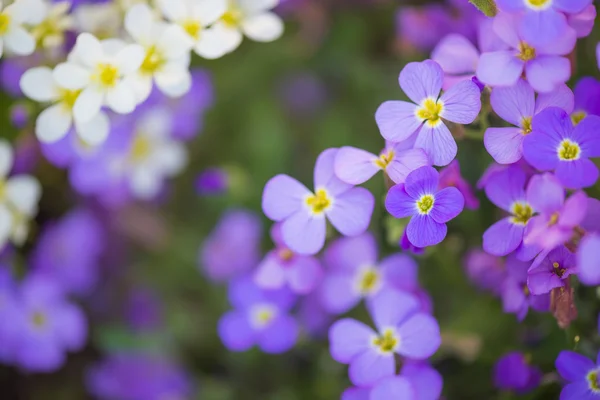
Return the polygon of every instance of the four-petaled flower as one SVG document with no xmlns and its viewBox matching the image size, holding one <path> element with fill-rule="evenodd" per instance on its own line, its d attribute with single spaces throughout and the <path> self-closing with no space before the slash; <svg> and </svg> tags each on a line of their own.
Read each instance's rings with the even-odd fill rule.
<svg viewBox="0 0 600 400">
<path fill-rule="evenodd" d="M 600 361 L 600 353 L 596 363 L 584 356 L 571 351 L 562 351 L 557 358 L 555 364 L 557 370 L 560 375 L 568 384 L 562 390 L 560 397 L 561 400 L 593 400 L 600 397 Z"/>
</svg>

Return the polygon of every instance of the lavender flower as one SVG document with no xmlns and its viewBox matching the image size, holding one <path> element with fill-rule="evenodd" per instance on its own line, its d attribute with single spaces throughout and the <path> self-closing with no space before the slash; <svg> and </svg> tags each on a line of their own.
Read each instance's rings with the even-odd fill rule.
<svg viewBox="0 0 600 400">
<path fill-rule="evenodd" d="M 528 288 L 533 295 L 540 295 L 549 293 L 552 289 L 565 286 L 565 282 L 571 274 L 576 273 L 576 256 L 563 246 L 551 250 L 547 255 L 543 254 L 537 257 L 527 272 L 528 276 L 527 281 Z"/>
<path fill-rule="evenodd" d="M 526 356 L 518 352 L 511 352 L 502 356 L 495 365 L 494 370 L 494 384 L 498 389 L 514 391 L 520 394 L 524 394 L 534 389 L 539 386 L 542 377 L 542 373 L 540 369 L 530 364 Z"/>
<path fill-rule="evenodd" d="M 394 142 L 399 142 L 409 139 L 412 135 L 416 134 L 415 148 L 421 148 L 425 151 L 433 165 L 444 166 L 450 163 L 455 157 L 457 153 L 457 145 L 443 120 L 447 120 L 459 124 L 470 124 L 475 120 L 481 108 L 480 91 L 477 85 L 471 81 L 462 81 L 440 96 L 444 74 L 440 65 L 433 61 L 427 60 L 420 63 L 408 63 L 401 72 L 399 79 L 400 86 L 413 103 L 402 101 L 386 101 L 378 109 L 375 117 L 382 135 L 387 140 Z"/>
<path fill-rule="evenodd" d="M 557 358 L 555 364 L 557 370 L 560 375 L 568 384 L 562 390 L 560 397 L 561 400 L 592 400 L 597 399 L 600 392 L 600 380 L 599 382 L 600 364 L 597 360 L 596 364 L 591 360 L 577 353 L 569 351 L 562 351 Z"/>
<path fill-rule="evenodd" d="M 385 205 L 389 213 L 397 218 L 412 217 L 406 231 L 409 241 L 417 247 L 431 246 L 439 243 L 445 238 L 447 231 L 446 223 L 461 213 L 464 206 L 464 198 L 458 189 L 450 187 L 438 191 L 439 174 L 433 167 L 422 167 L 409 174 L 404 184 L 400 184 L 391 188 L 386 198 Z"/>
<path fill-rule="evenodd" d="M 286 175 L 277 175 L 266 183 L 263 194 L 262 207 L 265 215 L 273 221 L 282 222 L 281 228 L 283 240 L 290 249 L 299 254 L 316 254 L 323 246 L 325 241 L 326 227 L 326 218 L 331 222 L 333 226 L 345 236 L 355 236 L 364 232 L 368 227 L 374 206 L 374 199 L 372 194 L 364 188 L 356 188 L 339 180 L 334 174 L 334 162 L 338 149 L 328 149 L 321 153 L 316 162 L 314 173 L 315 192 L 310 192 L 306 187 L 296 180 Z"/>
<path fill-rule="evenodd" d="M 526 262 L 520 261 L 514 256 L 509 256 L 506 261 L 507 276 L 505 280 L 502 284 L 502 296 L 504 313 L 515 313 L 519 321 L 522 321 L 526 316 L 530 307 L 537 311 L 548 311 L 550 304 L 550 298 L 549 294 L 539 295 L 533 295 L 529 290 L 527 283 L 527 271 L 530 265 Z"/>
</svg>

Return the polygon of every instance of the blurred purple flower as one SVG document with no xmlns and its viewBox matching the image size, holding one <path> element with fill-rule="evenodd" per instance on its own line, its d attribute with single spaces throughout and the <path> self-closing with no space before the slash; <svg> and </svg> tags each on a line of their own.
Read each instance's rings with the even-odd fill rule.
<svg viewBox="0 0 600 400">
<path fill-rule="evenodd" d="M 507 277 L 502 284 L 502 296 L 504 313 L 515 313 L 519 321 L 522 321 L 526 316 L 530 307 L 537 311 L 542 312 L 549 310 L 550 302 L 550 298 L 549 294 L 539 295 L 533 295 L 529 290 L 527 284 L 527 271 L 531 263 L 520 261 L 514 256 L 509 256 L 506 260 Z"/>
<path fill-rule="evenodd" d="M 534 389 L 539 386 L 542 376 L 541 370 L 535 366 L 531 366 L 524 355 L 518 352 L 512 352 L 504 355 L 498 360 L 494 368 L 494 384 L 498 389 L 510 391 L 515 391 L 519 394 L 524 394 Z"/>
<path fill-rule="evenodd" d="M 440 180 L 439 187 L 442 189 L 449 187 L 456 187 L 461 193 L 465 200 L 465 207 L 472 210 L 475 210 L 479 208 L 479 201 L 475 195 L 469 183 L 462 177 L 460 167 L 458 160 L 453 160 L 448 166 L 439 171 L 439 176 Z"/>
<path fill-rule="evenodd" d="M 562 390 L 560 397 L 561 400 L 592 400 L 597 399 L 600 391 L 600 353 L 595 363 L 586 357 L 577 353 L 570 351 L 562 351 L 558 356 L 555 363 L 556 368 L 560 376 L 565 380 L 567 384 Z"/>
<path fill-rule="evenodd" d="M 130 327 L 137 332 L 152 331 L 160 327 L 163 321 L 162 305 L 160 300 L 156 294 L 148 288 L 144 287 L 135 287 L 130 294 L 127 302 L 125 311 L 127 321 Z"/>
<path fill-rule="evenodd" d="M 297 316 L 298 320 L 302 327 L 311 337 L 321 339 L 325 337 L 330 326 L 333 321 L 333 316 L 323 308 L 319 288 L 308 295 L 303 297 L 300 301 Z"/>
<path fill-rule="evenodd" d="M 580 280 L 583 284 L 593 286 L 600 285 L 600 236 L 596 233 L 588 233 L 582 240 L 579 245 L 577 256 L 578 275 Z"/>
<path fill-rule="evenodd" d="M 24 103 L 15 103 L 10 109 L 10 121 L 12 126 L 18 129 L 22 129 L 26 127 L 27 123 L 29 122 L 30 114 L 29 110 Z"/>
<path fill-rule="evenodd" d="M 503 260 L 496 256 L 491 255 L 479 249 L 469 250 L 465 259 L 465 266 L 468 276 L 473 283 L 480 288 L 491 292 L 499 296 L 502 290 L 501 285 L 507 275 Z"/>
<path fill-rule="evenodd" d="M 565 286 L 565 282 L 571 274 L 577 273 L 576 256 L 563 246 L 551 250 L 548 254 L 542 254 L 535 259 L 528 271 L 527 285 L 530 291 L 533 295 L 540 295 L 550 293 L 552 289 Z"/>
<path fill-rule="evenodd" d="M 579 80 L 575 86 L 574 91 L 575 104 L 573 113 L 571 114 L 571 118 L 575 125 L 582 121 L 589 114 L 600 116 L 600 81 L 592 77 L 584 77 Z"/>
<path fill-rule="evenodd" d="M 195 188 L 197 193 L 202 196 L 220 195 L 226 193 L 229 188 L 230 183 L 229 180 L 229 176 L 223 168 L 214 167 L 210 168 L 207 168 L 198 175 L 195 182 Z"/>
<path fill-rule="evenodd" d="M 317 75 L 306 72 L 300 73 L 290 74 L 285 77 L 279 85 L 279 96 L 288 110 L 293 114 L 299 117 L 305 117 L 314 114 L 318 111 L 323 109 L 328 97 L 327 88 Z"/>
</svg>

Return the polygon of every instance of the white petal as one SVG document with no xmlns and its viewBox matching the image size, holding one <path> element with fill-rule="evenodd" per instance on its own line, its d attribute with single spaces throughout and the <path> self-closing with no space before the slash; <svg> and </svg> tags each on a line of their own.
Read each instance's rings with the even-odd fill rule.
<svg viewBox="0 0 600 400">
<path fill-rule="evenodd" d="M 22 27 L 18 25 L 14 25 L 6 34 L 4 38 L 6 45 L 11 51 L 18 55 L 28 55 L 33 53 L 36 45 L 34 37 Z"/>
<path fill-rule="evenodd" d="M 0 251 L 5 246 L 10 236 L 11 230 L 12 230 L 13 220 L 12 214 L 10 212 L 4 205 L 0 204 Z"/>
<path fill-rule="evenodd" d="M 152 77 L 144 74 L 136 73 L 137 74 L 132 74 L 125 78 L 124 82 L 130 86 L 134 93 L 135 99 L 137 104 L 140 104 L 146 100 L 149 96 L 152 90 L 153 84 Z"/>
<path fill-rule="evenodd" d="M 20 87 L 23 93 L 28 97 L 39 102 L 46 102 L 54 100 L 59 97 L 59 92 L 55 83 L 52 71 L 49 67 L 36 67 L 28 70 L 23 74 L 20 80 Z"/>
<path fill-rule="evenodd" d="M 57 84 L 64 88 L 72 90 L 78 90 L 83 88 L 88 85 L 90 78 L 90 71 L 76 64 L 70 63 L 61 63 L 56 66 L 53 72 L 53 77 Z"/>
<path fill-rule="evenodd" d="M 282 20 L 274 13 L 268 12 L 269 13 L 264 13 L 244 19 L 242 25 L 242 29 L 247 37 L 253 40 L 263 42 L 269 42 L 278 39 L 283 33 L 283 29 L 284 29 Z"/>
<path fill-rule="evenodd" d="M 0 179 L 1 179 L 7 176 L 13 166 L 14 156 L 12 148 L 9 143 L 5 140 L 0 139 Z"/>
<path fill-rule="evenodd" d="M 87 122 L 97 115 L 101 108 L 104 100 L 104 93 L 92 87 L 88 87 L 82 91 L 75 102 L 73 109 L 73 117 L 79 122 Z"/>
<path fill-rule="evenodd" d="M 165 94 L 170 97 L 179 97 L 185 94 L 191 89 L 192 81 L 190 71 L 186 69 L 180 71 L 177 73 L 170 73 L 166 71 L 160 71 L 155 74 L 156 83 L 159 89 Z"/>
<path fill-rule="evenodd" d="M 158 50 L 162 53 L 162 55 L 168 59 L 176 59 L 185 55 L 185 53 L 189 52 L 194 44 L 189 35 L 185 32 L 181 26 L 177 25 L 169 25 L 162 33 L 156 45 Z"/>
<path fill-rule="evenodd" d="M 136 106 L 135 96 L 131 86 L 125 82 L 120 82 L 113 88 L 108 91 L 106 99 L 108 105 L 111 109 L 117 113 L 122 114 L 127 114 L 133 112 Z"/>
<path fill-rule="evenodd" d="M 125 28 L 130 35 L 138 42 L 144 44 L 148 43 L 152 35 L 152 31 L 154 24 L 154 17 L 150 8 L 147 4 L 137 4 L 130 8 L 125 17 Z"/>
<path fill-rule="evenodd" d="M 156 163 L 161 166 L 164 170 L 163 172 L 168 176 L 172 176 L 182 171 L 187 163 L 187 154 L 184 147 L 178 143 L 172 142 L 162 146 L 157 152 L 155 156 Z"/>
<path fill-rule="evenodd" d="M 175 22 L 183 20 L 190 16 L 188 14 L 189 10 L 187 8 L 184 0 L 158 0 L 158 4 L 166 19 Z"/>
<path fill-rule="evenodd" d="M 203 26 L 208 26 L 215 22 L 219 19 L 224 15 L 228 8 L 227 0 L 199 0 L 194 4 L 192 12 L 193 17 L 199 19 Z"/>
<path fill-rule="evenodd" d="M 101 61 L 104 56 L 104 52 L 100 41 L 93 35 L 89 33 L 81 33 L 77 38 L 73 51 L 77 53 L 77 59 L 87 67 L 93 68 Z"/>
<path fill-rule="evenodd" d="M 4 48 L 4 40 L 0 38 L 0 58 L 3 54 Z"/>
<path fill-rule="evenodd" d="M 237 0 L 240 7 L 245 13 L 252 14 L 269 10 L 273 8 L 279 4 L 279 0 Z"/>
<path fill-rule="evenodd" d="M 17 23 L 27 23 L 33 25 L 38 25 L 46 17 L 48 10 L 48 6 L 40 0 L 19 0 L 6 7 L 5 12 L 11 16 Z"/>
<path fill-rule="evenodd" d="M 101 111 L 93 118 L 89 121 L 85 123 L 76 122 L 75 124 L 77 133 L 82 140 L 89 145 L 95 146 L 104 142 L 108 136 L 110 127 L 110 123 L 107 114 Z"/>
<path fill-rule="evenodd" d="M 29 231 L 29 220 L 22 217 L 13 221 L 13 225 L 11 233 L 11 239 L 14 244 L 18 246 L 23 245 L 28 235 Z"/>
<path fill-rule="evenodd" d="M 124 75 L 130 74 L 134 72 L 139 69 L 145 57 L 146 52 L 142 46 L 135 44 L 130 44 L 125 47 L 118 52 L 115 57 L 117 66 L 120 72 Z"/>
<path fill-rule="evenodd" d="M 72 119 L 71 110 L 65 105 L 61 103 L 49 107 L 40 113 L 36 122 L 36 134 L 40 141 L 48 143 L 52 143 L 57 141 L 64 137 L 68 132 L 72 123 Z"/>
<path fill-rule="evenodd" d="M 217 22 L 213 27 L 202 32 L 201 36 L 194 49 L 199 56 L 209 59 L 216 59 L 236 49 L 240 44 L 242 42 L 243 36 L 240 31 L 234 28 L 231 28 L 221 22 Z"/>
<path fill-rule="evenodd" d="M 161 187 L 162 181 L 161 177 L 156 175 L 155 170 L 148 168 L 137 168 L 132 175 L 130 183 L 132 191 L 136 197 L 144 199 L 150 199 L 158 193 Z"/>
<path fill-rule="evenodd" d="M 110 39 L 105 39 L 101 41 L 101 47 L 104 54 L 107 55 L 113 56 L 120 52 L 124 48 L 128 45 L 122 40 L 117 38 L 108 38 Z"/>
<path fill-rule="evenodd" d="M 6 193 L 8 200 L 15 209 L 28 216 L 34 216 L 37 212 L 37 207 L 41 193 L 41 187 L 37 179 L 28 175 L 18 175 L 9 179 L 6 185 Z"/>
<path fill-rule="evenodd" d="M 154 107 L 150 112 L 146 112 L 141 119 L 137 121 L 136 127 L 139 132 L 143 132 L 143 136 L 149 140 L 154 144 L 160 141 L 164 141 L 164 138 L 168 138 L 170 134 L 171 125 L 171 113 L 167 107 Z"/>
</svg>

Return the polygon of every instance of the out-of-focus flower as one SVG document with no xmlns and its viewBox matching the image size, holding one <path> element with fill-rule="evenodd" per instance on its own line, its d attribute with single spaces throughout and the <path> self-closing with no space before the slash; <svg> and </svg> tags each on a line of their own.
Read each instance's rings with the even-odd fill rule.
<svg viewBox="0 0 600 400">
<path fill-rule="evenodd" d="M 33 35 L 25 29 L 24 25 L 37 25 L 43 20 L 44 16 L 45 4 L 40 0 L 16 0 L 15 2 L 4 7 L 0 3 L 0 58 L 5 49 L 18 55 L 28 55 L 34 52 L 36 45 L 36 41 Z"/>
<path fill-rule="evenodd" d="M 441 242 L 445 238 L 447 231 L 446 223 L 460 214 L 464 207 L 464 198 L 458 189 L 454 187 L 449 187 L 439 190 L 439 174 L 434 168 L 426 166 L 418 169 L 409 174 L 404 184 L 395 185 L 388 193 L 385 202 L 385 207 L 390 214 L 397 218 L 412 217 L 406 229 L 407 236 L 410 242 L 418 247 L 432 246 Z"/>
<path fill-rule="evenodd" d="M 297 316 L 298 321 L 303 329 L 313 338 L 323 339 L 326 335 L 329 327 L 333 321 L 333 316 L 323 308 L 320 296 L 320 291 L 318 288 L 301 299 L 298 307 Z"/>
<path fill-rule="evenodd" d="M 574 14 L 570 14 L 566 17 L 569 24 L 576 32 L 578 38 L 586 37 L 591 33 L 593 28 L 597 13 L 596 8 L 592 3 L 582 11 L 578 13 Z"/>
<path fill-rule="evenodd" d="M 599 81 L 592 77 L 584 77 L 577 82 L 574 89 L 574 95 L 575 101 L 574 110 L 571 116 L 572 122 L 576 125 L 584 119 L 589 114 L 600 116 L 600 101 L 597 100 L 600 98 L 600 81 Z"/>
<path fill-rule="evenodd" d="M 502 296 L 504 313 L 515 313 L 519 321 L 522 321 L 526 316 L 530 307 L 537 311 L 542 312 L 548 311 L 550 306 L 550 298 L 549 294 L 539 295 L 533 295 L 529 290 L 527 284 L 527 273 L 530 263 L 517 260 L 519 259 L 512 255 L 506 259 L 507 278 L 501 283 L 502 289 Z"/>
<path fill-rule="evenodd" d="M 314 194 L 298 181 L 286 175 L 277 175 L 266 183 L 263 194 L 262 207 L 265 215 L 275 222 L 282 222 L 281 228 L 283 240 L 290 249 L 299 254 L 315 254 L 322 249 L 325 242 L 326 226 L 326 216 L 335 228 L 346 236 L 355 236 L 364 232 L 368 227 L 374 207 L 374 197 L 368 190 L 347 184 L 338 179 L 334 173 L 334 162 L 338 149 L 328 149 L 320 154 L 315 165 L 314 176 Z"/>
<path fill-rule="evenodd" d="M 130 293 L 125 310 L 125 316 L 129 326 L 137 332 L 151 331 L 161 326 L 163 319 L 162 306 L 159 297 L 151 289 L 144 287 L 135 287 Z"/>
<path fill-rule="evenodd" d="M 475 195 L 469 183 L 462 177 L 460 167 L 458 160 L 453 160 L 447 167 L 439 171 L 439 176 L 440 180 L 439 184 L 440 188 L 454 187 L 458 189 L 465 199 L 465 207 L 472 210 L 475 210 L 479 208 L 479 201 Z"/>
<path fill-rule="evenodd" d="M 255 285 L 251 278 L 244 277 L 232 282 L 229 289 L 229 300 L 234 309 L 221 317 L 218 326 L 219 335 L 225 346 L 232 351 L 245 351 L 256 345 L 265 353 L 283 353 L 293 347 L 296 342 L 298 334 L 298 327 L 295 319 L 287 314 L 288 310 L 294 305 L 295 298 L 288 289 L 270 290 L 264 290 Z"/>
<path fill-rule="evenodd" d="M 597 398 L 600 390 L 599 376 L 600 372 L 600 366 L 598 362 L 595 363 L 587 357 L 571 351 L 562 351 L 558 356 L 555 363 L 556 368 L 561 377 L 567 382 L 566 386 L 563 388 L 560 396 L 561 400 L 592 400 Z"/>
<path fill-rule="evenodd" d="M 123 24 L 123 20 L 120 7 L 117 2 L 109 1 L 99 1 L 95 3 L 91 1 L 87 2 L 75 0 L 78 4 L 73 4 L 74 10 L 72 14 L 74 19 L 74 23 L 75 27 L 78 32 L 89 32 L 93 34 L 97 37 L 103 39 L 118 37 Z"/>
<path fill-rule="evenodd" d="M 262 233 L 262 228 L 260 220 L 257 215 L 245 210 L 230 210 L 223 215 L 217 225 L 204 242 L 200 251 L 200 265 L 209 279 L 216 281 L 226 281 L 239 276 L 257 265 L 260 259 L 260 244 Z"/>
<path fill-rule="evenodd" d="M 577 255 L 577 263 L 579 280 L 586 285 L 596 286 L 600 284 L 600 237 L 597 233 L 588 233 L 580 243 Z"/>
<path fill-rule="evenodd" d="M 600 136 L 596 135 L 600 128 L 600 117 L 591 115 L 586 118 L 574 127 L 568 114 L 560 108 L 552 107 L 543 111 L 534 118 L 532 125 L 533 130 L 525 139 L 523 143 L 523 154 L 525 159 L 535 168 L 542 171 L 553 171 L 560 182 L 567 189 L 578 189 L 592 186 L 598 179 L 599 174 L 598 169 L 589 158 L 600 157 Z"/>
<path fill-rule="evenodd" d="M 61 1 L 49 2 L 47 1 L 42 4 L 44 8 L 44 15 L 42 21 L 32 29 L 31 33 L 40 47 L 48 49 L 55 49 L 63 44 L 65 40 L 65 32 L 74 27 L 74 19 L 69 13 L 71 6 L 71 1 Z"/>
<path fill-rule="evenodd" d="M 27 124 L 29 120 L 30 116 L 30 112 L 28 108 L 23 104 L 17 103 L 10 108 L 10 121 L 12 126 L 18 129 L 24 128 Z"/>
<path fill-rule="evenodd" d="M 280 83 L 278 89 L 279 96 L 289 112 L 295 116 L 302 118 L 313 115 L 324 108 L 328 99 L 328 92 L 325 83 L 315 74 L 307 72 L 295 72 L 285 76 Z"/>
<path fill-rule="evenodd" d="M 518 352 L 511 352 L 501 357 L 496 363 L 494 369 L 494 383 L 497 388 L 504 390 L 513 390 L 520 394 L 526 393 L 536 388 L 540 383 L 542 376 L 542 372 L 538 367 L 530 365 L 526 356 Z"/>
<path fill-rule="evenodd" d="M 207 168 L 198 175 L 195 182 L 195 188 L 197 193 L 201 195 L 217 195 L 226 193 L 229 188 L 230 183 L 229 180 L 229 176 L 223 168 L 212 167 L 214 168 Z"/>
<path fill-rule="evenodd" d="M 547 255 L 541 254 L 533 263 L 529 269 L 527 283 L 529 289 L 533 295 L 540 295 L 548 293 L 553 289 L 566 286 L 564 281 L 568 279 L 570 275 L 576 273 L 577 268 L 575 255 L 563 246 L 559 246 L 551 251 Z"/>
<path fill-rule="evenodd" d="M 503 282 L 506 276 L 506 270 L 503 262 L 501 258 L 489 254 L 479 249 L 468 251 L 464 264 L 468 276 L 473 283 L 480 288 L 491 292 L 497 295 L 501 294 L 501 282 Z"/>
<path fill-rule="evenodd" d="M 394 142 L 399 142 L 409 139 L 414 133 L 416 136 L 415 147 L 424 149 L 433 165 L 444 166 L 450 163 L 455 157 L 457 153 L 457 145 L 444 120 L 460 124 L 470 124 L 475 120 L 481 108 L 481 93 L 477 85 L 471 81 L 462 81 L 440 96 L 444 75 L 441 66 L 433 61 L 428 60 L 419 63 L 415 62 L 407 64 L 401 72 L 399 79 L 400 86 L 413 103 L 402 101 L 386 101 L 378 108 L 375 118 L 383 137 L 387 140 Z"/>
</svg>

